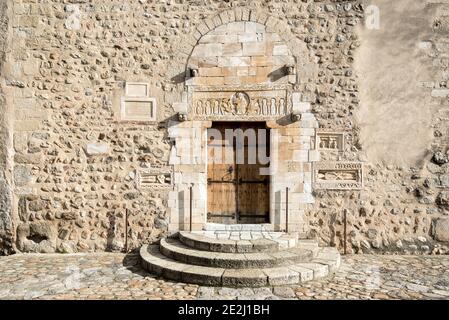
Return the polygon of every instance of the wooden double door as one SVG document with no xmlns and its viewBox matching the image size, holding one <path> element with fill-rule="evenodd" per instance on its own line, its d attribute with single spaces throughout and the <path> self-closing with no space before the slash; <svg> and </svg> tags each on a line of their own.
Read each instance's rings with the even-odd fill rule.
<svg viewBox="0 0 449 320">
<path fill-rule="evenodd" d="M 267 159 L 270 151 L 269 140 L 270 142 L 269 131 L 263 122 L 214 122 L 212 127 L 208 132 L 208 164 L 207 169 L 208 173 L 207 216 L 208 222 L 230 224 L 252 224 L 269 222 L 269 176 L 259 169 L 268 167 Z M 240 139 L 240 145 L 235 136 L 242 133 L 245 139 Z M 226 136 L 226 132 L 230 130 L 236 134 Z M 266 130 L 264 135 L 259 135 L 259 130 Z M 247 138 L 252 135 L 252 139 Z M 259 156 L 264 153 L 264 157 Z M 240 129 L 242 131 L 234 131 Z"/>
</svg>

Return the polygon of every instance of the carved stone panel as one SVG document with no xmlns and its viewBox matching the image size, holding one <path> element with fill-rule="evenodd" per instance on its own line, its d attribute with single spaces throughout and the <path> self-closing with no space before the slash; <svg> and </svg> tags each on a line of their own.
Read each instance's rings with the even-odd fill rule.
<svg viewBox="0 0 449 320">
<path fill-rule="evenodd" d="M 317 189 L 342 190 L 357 190 L 363 188 L 363 164 L 358 162 L 319 162 L 314 164 L 314 188 Z"/>
<path fill-rule="evenodd" d="M 340 152 L 344 151 L 344 133 L 340 132 L 330 132 L 322 130 L 317 130 L 316 139 L 316 146 L 318 150 L 327 151 L 340 151 Z"/>
<path fill-rule="evenodd" d="M 156 121 L 156 98 L 140 98 L 124 97 L 122 98 L 121 113 L 121 120 L 138 121 Z"/>
<path fill-rule="evenodd" d="M 277 118 L 291 114 L 291 105 L 287 90 L 228 90 L 217 91 L 202 91 L 193 93 L 192 101 L 189 108 L 189 119 L 196 120 L 260 120 Z"/>
<path fill-rule="evenodd" d="M 170 172 L 164 170 L 154 169 L 150 169 L 144 170 L 139 171 L 138 178 L 138 184 L 141 189 L 170 188 L 172 184 L 172 176 Z"/>
</svg>

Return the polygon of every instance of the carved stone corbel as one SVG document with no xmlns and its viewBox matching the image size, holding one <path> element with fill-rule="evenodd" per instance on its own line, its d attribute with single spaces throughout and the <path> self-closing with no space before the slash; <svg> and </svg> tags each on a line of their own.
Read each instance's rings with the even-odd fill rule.
<svg viewBox="0 0 449 320">
<path fill-rule="evenodd" d="M 178 112 L 178 121 L 183 122 L 188 120 L 188 116 L 187 112 Z"/>
<path fill-rule="evenodd" d="M 292 111 L 291 116 L 291 121 L 293 122 L 297 122 L 301 120 L 301 113 L 298 111 Z"/>
</svg>

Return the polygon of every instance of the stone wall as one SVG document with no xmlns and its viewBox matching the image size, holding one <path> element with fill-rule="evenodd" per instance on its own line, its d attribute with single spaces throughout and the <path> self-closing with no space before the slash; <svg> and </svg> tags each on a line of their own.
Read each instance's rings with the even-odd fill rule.
<svg viewBox="0 0 449 320">
<path fill-rule="evenodd" d="M 6 254 L 12 252 L 13 231 L 11 215 L 12 211 L 12 196 L 10 178 L 10 164 L 11 166 L 10 155 L 11 125 L 9 117 L 11 117 L 7 103 L 5 91 L 5 83 L 3 77 L 1 77 L 6 59 L 10 30 L 10 18 L 8 15 L 10 12 L 10 4 L 7 0 L 0 3 L 0 254 Z"/>
<path fill-rule="evenodd" d="M 449 8 L 448 1 L 421 1 L 414 3 L 407 1 L 377 1 L 364 1 L 367 20 L 374 28 L 370 28 L 366 25 L 358 29 L 359 47 L 354 57 L 354 72 L 359 76 L 354 91 L 357 102 L 353 107 L 340 111 L 333 109 L 327 114 L 323 108 L 334 103 L 334 97 L 327 97 L 314 107 L 321 125 L 333 127 L 338 122 L 350 129 L 346 136 L 348 143 L 343 154 L 328 153 L 321 156 L 325 159 L 361 160 L 365 162 L 364 188 L 362 192 L 317 192 L 316 208 L 310 212 L 309 221 L 313 233 L 325 243 L 332 243 L 343 249 L 345 214 L 347 221 L 347 252 L 366 253 L 370 252 L 441 253 L 447 252 L 448 221 L 448 143 L 447 66 L 445 62 L 448 54 L 446 22 Z M 380 16 L 379 29 L 375 28 L 372 18 L 379 12 Z"/>
<path fill-rule="evenodd" d="M 14 155 L 12 217 L 14 228 L 14 246 L 21 252 L 63 252 L 121 250 L 127 239 L 129 249 L 157 240 L 168 232 L 170 182 L 168 178 L 174 171 L 169 161 L 173 141 L 168 134 L 169 121 L 177 120 L 173 105 L 182 101 L 189 76 L 188 61 L 193 49 L 202 35 L 227 18 L 216 13 L 230 12 L 239 20 L 264 17 L 278 21 L 271 26 L 278 35 L 288 35 L 296 70 L 295 89 L 301 93 L 302 101 L 310 104 L 321 129 L 342 137 L 338 150 L 321 150 L 321 161 L 365 161 L 365 185 L 361 191 L 315 190 L 315 208 L 304 213 L 310 236 L 343 248 L 343 215 L 347 214 L 348 250 L 356 252 L 403 250 L 420 252 L 445 251 L 434 246 L 447 242 L 448 184 L 447 128 L 446 45 L 446 3 L 442 1 L 426 1 L 439 9 L 437 18 L 428 18 L 435 31 L 434 38 L 415 40 L 422 43 L 438 70 L 432 79 L 420 79 L 427 87 L 426 95 L 434 95 L 433 106 L 434 142 L 418 165 L 396 165 L 368 159 L 364 151 L 358 112 L 363 104 L 360 94 L 361 72 L 354 64 L 363 34 L 364 6 L 358 1 L 314 1 L 310 0 L 260 1 L 150 1 L 86 0 L 58 1 L 13 0 L 11 9 L 12 37 L 8 64 L 3 69 L 9 106 L 14 108 Z M 189 81 L 223 81 L 215 79 L 200 79 L 202 75 L 214 78 L 215 69 L 198 66 L 198 79 Z M 125 83 L 144 83 L 146 88 L 136 96 L 125 87 Z M 254 70 L 242 65 L 239 76 L 258 77 L 257 64 Z M 276 72 L 283 64 L 273 64 L 268 72 L 276 79 Z M 152 114 L 139 114 L 142 106 L 151 106 Z M 225 49 L 216 45 L 210 53 Z M 206 44 L 223 43 L 215 38 Z M 125 219 L 129 224 L 126 238 Z M 258 47 L 246 47 L 256 52 Z"/>
</svg>

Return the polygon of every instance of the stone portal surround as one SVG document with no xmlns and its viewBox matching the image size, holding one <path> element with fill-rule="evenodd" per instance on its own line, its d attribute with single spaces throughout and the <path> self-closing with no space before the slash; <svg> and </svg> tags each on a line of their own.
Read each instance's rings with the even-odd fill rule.
<svg viewBox="0 0 449 320">
<path fill-rule="evenodd" d="M 294 93 L 292 102 L 293 108 L 301 113 L 301 120 L 293 123 L 279 124 L 274 121 L 267 121 L 267 126 L 271 129 L 276 131 L 277 135 L 271 133 L 271 155 L 275 155 L 272 164 L 276 169 L 275 173 L 270 178 L 270 225 L 272 231 L 284 231 L 286 226 L 285 210 L 286 188 L 289 187 L 289 217 L 288 232 L 297 232 L 304 236 L 307 231 L 304 214 L 308 205 L 314 203 L 314 198 L 312 194 L 312 162 L 319 161 L 319 153 L 316 149 L 312 149 L 311 143 L 318 125 L 314 116 L 310 111 L 310 104 L 301 102 L 299 93 Z M 168 207 L 170 211 L 169 232 L 175 232 L 181 230 L 188 230 L 190 226 L 190 187 L 192 187 L 193 194 L 192 201 L 192 230 L 202 230 L 206 227 L 207 201 L 207 129 L 212 125 L 212 121 L 189 121 L 183 122 L 171 121 L 168 128 L 169 136 L 174 142 L 170 155 L 170 164 L 174 166 L 174 190 L 169 193 Z"/>
<path fill-rule="evenodd" d="M 312 193 L 312 162 L 319 160 L 319 154 L 313 142 L 318 124 L 310 109 L 310 103 L 301 100 L 301 94 L 292 90 L 302 72 L 289 73 L 286 69 L 290 65 L 294 65 L 307 58 L 307 49 L 294 37 L 283 23 L 269 16 L 239 8 L 234 10 L 222 12 L 200 25 L 192 43 L 191 49 L 183 48 L 183 52 L 190 52 L 186 69 L 186 81 L 187 89 L 184 93 L 181 102 L 173 104 L 174 111 L 183 115 L 185 122 L 171 120 L 168 125 L 168 136 L 174 143 L 170 155 L 169 163 L 174 166 L 173 189 L 169 194 L 168 206 L 170 211 L 169 232 L 188 230 L 192 223 L 192 230 L 203 230 L 206 226 L 207 204 L 207 130 L 215 120 L 240 121 L 265 121 L 271 131 L 270 154 L 272 158 L 271 165 L 274 169 L 270 177 L 270 231 L 286 231 L 286 188 L 289 188 L 289 208 L 288 231 L 305 235 L 307 230 L 304 218 L 304 211 L 308 204 L 315 202 Z M 208 103 L 216 105 L 221 111 L 213 115 L 204 114 L 199 118 L 192 105 L 198 102 L 198 96 L 201 92 L 211 99 Z M 242 110 L 233 105 L 233 98 L 237 92 L 241 92 L 249 98 Z M 274 106 L 275 112 L 262 116 L 253 110 L 262 108 L 265 101 L 275 101 L 269 106 Z M 289 119 L 292 112 L 300 116 L 300 121 L 293 122 Z M 192 202 L 192 221 L 190 221 L 190 187 L 193 191 Z M 280 84 L 285 93 L 282 99 L 276 90 Z M 286 107 L 283 112 L 278 112 L 281 105 Z M 295 48 L 294 54 L 289 48 Z"/>
</svg>

